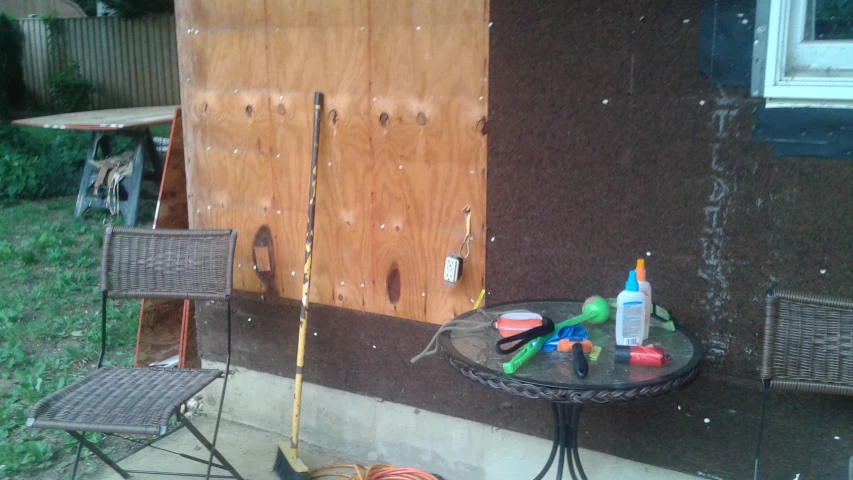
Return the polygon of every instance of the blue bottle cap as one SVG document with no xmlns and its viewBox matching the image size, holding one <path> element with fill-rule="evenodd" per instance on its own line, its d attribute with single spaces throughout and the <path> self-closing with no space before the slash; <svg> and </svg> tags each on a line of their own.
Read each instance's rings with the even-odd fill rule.
<svg viewBox="0 0 853 480">
<path fill-rule="evenodd" d="M 636 272 L 633 270 L 629 271 L 628 279 L 625 286 L 625 291 L 635 292 L 639 292 L 639 286 L 636 277 Z"/>
</svg>

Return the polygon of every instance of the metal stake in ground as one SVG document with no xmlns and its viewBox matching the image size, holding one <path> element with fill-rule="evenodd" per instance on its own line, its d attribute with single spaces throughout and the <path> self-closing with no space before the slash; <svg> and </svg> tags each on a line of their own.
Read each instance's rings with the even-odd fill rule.
<svg viewBox="0 0 853 480">
<path fill-rule="evenodd" d="M 274 467 L 274 471 L 281 480 L 308 480 L 308 468 L 298 457 L 298 440 L 301 405 L 305 348 L 307 329 L 310 284 L 314 234 L 314 222 L 319 146 L 320 115 L 323 97 L 321 92 L 315 92 L 314 103 L 313 144 L 312 149 L 310 179 L 308 213 L 304 268 L 303 273 L 302 303 L 299 324 L 299 333 L 295 379 L 295 385 L 291 439 L 289 444 L 282 442 L 279 446 Z"/>
</svg>

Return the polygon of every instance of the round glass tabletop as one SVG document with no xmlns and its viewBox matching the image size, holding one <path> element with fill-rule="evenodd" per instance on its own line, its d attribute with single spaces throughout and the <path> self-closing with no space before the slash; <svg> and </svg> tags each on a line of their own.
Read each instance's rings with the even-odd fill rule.
<svg viewBox="0 0 853 480">
<path fill-rule="evenodd" d="M 663 348 L 666 354 L 671 355 L 671 364 L 661 367 L 650 367 L 615 363 L 615 323 L 612 319 L 602 324 L 583 323 L 591 342 L 601 349 L 596 361 L 589 360 L 589 374 L 584 378 L 578 378 L 572 370 L 572 354 L 554 351 L 550 353 L 541 352 L 522 366 L 512 376 L 503 372 L 502 363 L 509 361 L 513 355 L 498 355 L 495 350 L 495 342 L 502 338 L 495 328 L 485 328 L 472 331 L 448 330 L 441 335 L 440 345 L 452 363 L 462 362 L 472 371 L 537 387 L 570 390 L 618 390 L 635 389 L 668 382 L 694 373 L 702 358 L 701 344 L 694 335 L 680 328 L 673 332 L 654 327 L 650 328 L 648 340 L 643 343 Z M 556 323 L 581 314 L 582 302 L 556 301 L 545 300 L 505 304 L 467 312 L 456 318 L 492 324 L 504 313 L 516 311 L 528 311 L 550 317 Z"/>
</svg>

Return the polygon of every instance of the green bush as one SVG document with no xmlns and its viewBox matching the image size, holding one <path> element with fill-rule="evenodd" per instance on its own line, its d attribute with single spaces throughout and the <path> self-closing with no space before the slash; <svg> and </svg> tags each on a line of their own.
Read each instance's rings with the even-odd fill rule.
<svg viewBox="0 0 853 480">
<path fill-rule="evenodd" d="M 14 199 L 22 197 L 28 197 L 27 192 L 34 193 L 39 190 L 39 186 L 36 172 L 31 168 L 31 163 L 30 158 L 15 151 L 0 145 L 0 194 L 6 199 Z"/>
<path fill-rule="evenodd" d="M 86 14 L 91 17 L 97 16 L 97 0 L 73 0 L 77 5 L 81 7 Z"/>
<path fill-rule="evenodd" d="M 64 113 L 91 110 L 93 104 L 92 96 L 95 91 L 94 84 L 89 80 L 82 76 L 79 64 L 73 63 L 48 80 L 49 91 L 56 109 L 60 112 Z"/>
<path fill-rule="evenodd" d="M 117 16 L 125 18 L 137 18 L 148 15 L 159 14 L 170 14 L 174 13 L 174 0 L 148 0 L 143 2 L 136 0 L 103 0 L 103 4 L 107 7 L 115 11 Z"/>
<path fill-rule="evenodd" d="M 0 13 L 0 120 L 8 118 L 10 107 L 21 105 L 25 96 L 25 90 L 23 80 L 22 56 L 24 37 L 22 30 L 15 19 L 7 15 Z"/>
<path fill-rule="evenodd" d="M 54 137 L 47 135 L 41 137 L 30 134 L 15 126 L 0 127 L 0 201 L 12 201 L 22 199 L 34 199 L 73 194 L 78 186 L 80 172 L 88 145 L 86 136 L 78 132 L 64 132 Z"/>
</svg>

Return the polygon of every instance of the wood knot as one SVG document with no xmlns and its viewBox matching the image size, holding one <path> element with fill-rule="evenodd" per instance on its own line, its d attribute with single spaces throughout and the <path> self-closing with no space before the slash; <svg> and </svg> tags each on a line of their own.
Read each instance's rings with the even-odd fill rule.
<svg viewBox="0 0 853 480">
<path fill-rule="evenodd" d="M 333 109 L 329 112 L 328 117 L 330 121 L 331 121 L 332 125 L 336 125 L 339 119 L 339 115 L 336 109 Z"/>
<path fill-rule="evenodd" d="M 401 292 L 401 278 L 399 269 L 396 263 L 392 263 L 386 278 L 386 290 L 390 304 L 395 304 L 399 301 Z"/>
<path fill-rule="evenodd" d="M 389 119 L 389 115 L 385 112 L 384 112 L 380 114 L 379 118 L 379 122 L 382 127 L 386 127 L 388 123 Z"/>
<path fill-rule="evenodd" d="M 483 136 L 484 134 L 484 136 L 488 134 L 488 122 L 486 117 L 484 115 L 479 121 L 477 125 L 478 130 L 480 131 Z"/>
<path fill-rule="evenodd" d="M 283 104 L 279 104 L 277 107 L 277 111 L 279 115 L 284 116 L 286 113 L 286 109 Z"/>
<path fill-rule="evenodd" d="M 249 118 L 251 118 L 253 113 L 253 106 L 251 105 L 247 105 L 245 109 L 246 116 Z"/>
<path fill-rule="evenodd" d="M 338 294 L 337 298 L 339 301 L 343 301 L 344 299 L 344 298 L 343 294 Z"/>
<path fill-rule="evenodd" d="M 418 125 L 423 126 L 425 126 L 427 122 L 427 118 L 426 116 L 423 112 L 419 112 L 417 116 L 417 121 Z"/>
<path fill-rule="evenodd" d="M 204 102 L 203 105 L 203 112 L 205 113 L 209 112 L 208 111 L 209 106 L 207 102 Z"/>
</svg>

